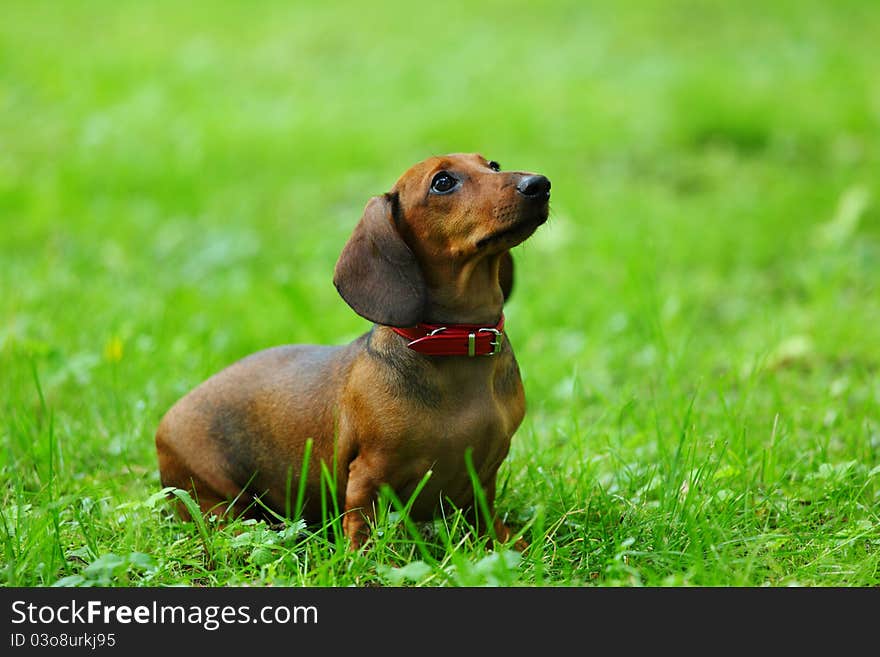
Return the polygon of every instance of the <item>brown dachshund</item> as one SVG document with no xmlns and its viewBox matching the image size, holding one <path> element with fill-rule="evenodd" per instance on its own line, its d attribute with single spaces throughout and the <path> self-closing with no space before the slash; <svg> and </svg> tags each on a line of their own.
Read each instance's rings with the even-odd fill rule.
<svg viewBox="0 0 880 657">
<path fill-rule="evenodd" d="M 366 542 L 380 488 L 386 484 L 405 502 L 422 485 L 408 513 L 413 520 L 430 520 L 444 500 L 475 515 L 473 472 L 482 486 L 490 515 L 494 518 L 496 475 L 525 412 L 525 397 L 513 349 L 504 337 L 502 307 L 514 281 L 510 249 L 528 238 L 547 219 L 551 182 L 542 175 L 500 171 L 499 165 L 473 153 L 427 159 L 409 169 L 388 193 L 371 199 L 335 265 L 334 283 L 340 295 L 358 314 L 375 323 L 369 332 L 345 346 L 290 345 L 271 348 L 245 358 L 205 381 L 175 404 L 160 422 L 155 439 L 162 485 L 190 490 L 204 513 L 262 516 L 255 498 L 278 513 L 291 513 L 291 498 L 299 498 L 303 518 L 319 520 L 329 489 L 343 513 L 342 529 L 355 548 Z M 497 519 L 493 520 L 497 540 L 509 541 L 511 531 Z"/>
</svg>

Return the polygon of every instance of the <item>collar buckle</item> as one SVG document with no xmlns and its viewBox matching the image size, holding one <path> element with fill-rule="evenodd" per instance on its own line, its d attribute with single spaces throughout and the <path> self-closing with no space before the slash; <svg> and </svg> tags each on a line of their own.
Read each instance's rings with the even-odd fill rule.
<svg viewBox="0 0 880 657">
<path fill-rule="evenodd" d="M 495 340 L 490 342 L 494 350 L 484 355 L 489 356 L 493 356 L 500 353 L 501 347 L 503 343 L 503 333 L 499 329 L 488 327 L 490 328 L 480 328 L 476 333 L 489 332 L 495 334 Z M 475 347 L 475 334 L 472 332 L 469 336 L 469 356 L 473 356 Z"/>
</svg>

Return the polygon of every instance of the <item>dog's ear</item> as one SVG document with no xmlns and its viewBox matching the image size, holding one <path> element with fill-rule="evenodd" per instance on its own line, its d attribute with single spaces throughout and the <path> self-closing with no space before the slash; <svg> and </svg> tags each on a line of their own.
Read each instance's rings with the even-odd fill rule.
<svg viewBox="0 0 880 657">
<path fill-rule="evenodd" d="M 514 262 L 512 256 L 508 250 L 502 254 L 499 267 L 499 281 L 503 294 L 505 303 L 508 301 L 512 292 L 514 280 Z"/>
<path fill-rule="evenodd" d="M 416 258 L 395 228 L 392 204 L 397 200 L 391 194 L 373 197 L 367 204 L 363 215 L 341 253 L 335 267 L 333 283 L 342 297 L 360 316 L 379 324 L 400 327 L 412 326 L 421 321 L 427 295 L 426 283 Z"/>
</svg>

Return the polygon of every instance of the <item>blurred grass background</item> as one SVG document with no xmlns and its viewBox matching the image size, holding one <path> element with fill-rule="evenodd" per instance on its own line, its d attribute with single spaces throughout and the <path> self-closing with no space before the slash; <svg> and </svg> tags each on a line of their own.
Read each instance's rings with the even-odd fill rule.
<svg viewBox="0 0 880 657">
<path fill-rule="evenodd" d="M 153 515 L 118 521 L 113 511 L 159 490 L 152 439 L 160 415 L 192 386 L 239 357 L 271 345 L 292 342 L 342 343 L 368 327 L 338 297 L 331 283 L 333 263 L 369 196 L 386 191 L 405 167 L 432 154 L 476 150 L 510 168 L 540 171 L 553 180 L 552 220 L 515 253 L 519 273 L 507 323 L 523 374 L 530 410 L 503 471 L 510 481 L 500 505 L 524 524 L 541 514 L 570 567 L 541 555 L 523 563 L 521 581 L 560 583 L 878 583 L 880 292 L 880 149 L 880 5 L 874 2 L 447 2 L 415 7 L 408 3 L 200 2 L 6 2 L 0 19 L 0 374 L 6 583 L 49 583 L 78 569 L 77 561 L 47 558 L 45 523 L 63 552 L 83 548 L 86 563 L 108 549 L 163 553 Z M 682 494 L 722 499 L 724 512 L 702 525 L 672 501 Z M 83 498 L 106 516 L 92 528 L 63 509 Z M 163 578 L 184 579 L 171 565 Z"/>
</svg>

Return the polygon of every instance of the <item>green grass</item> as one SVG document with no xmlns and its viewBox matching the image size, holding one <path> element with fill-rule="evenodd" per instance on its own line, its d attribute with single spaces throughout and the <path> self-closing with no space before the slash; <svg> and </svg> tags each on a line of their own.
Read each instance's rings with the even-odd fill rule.
<svg viewBox="0 0 880 657">
<path fill-rule="evenodd" d="M 259 584 L 878 586 L 880 575 L 880 79 L 876 73 L 880 7 L 876 2 L 613 3 L 443 2 L 413 12 L 411 4 L 40 2 L 7 0 L 0 25 L 0 564 L 3 585 L 101 584 L 121 586 Z M 552 220 L 517 252 L 518 286 L 507 309 L 508 331 L 523 372 L 529 411 L 500 474 L 499 510 L 532 544 L 523 556 L 478 545 L 454 513 L 427 532 L 411 528 L 393 500 L 385 500 L 373 544 L 359 555 L 347 551 L 330 526 L 202 525 L 174 521 L 160 491 L 152 437 L 159 418 L 175 400 L 206 377 L 245 354 L 282 342 L 343 343 L 368 328 L 338 297 L 331 283 L 333 263 L 368 197 L 387 190 L 404 168 L 430 154 L 477 150 L 511 168 L 538 170 L 553 179 Z"/>
</svg>

